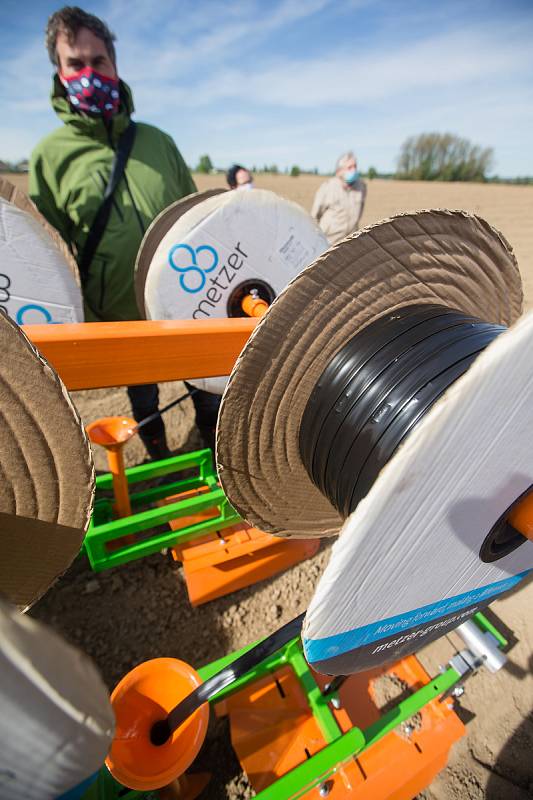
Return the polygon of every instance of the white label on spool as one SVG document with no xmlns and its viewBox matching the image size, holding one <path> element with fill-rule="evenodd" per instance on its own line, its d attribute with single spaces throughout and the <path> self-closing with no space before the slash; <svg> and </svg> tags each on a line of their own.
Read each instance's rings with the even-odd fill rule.
<svg viewBox="0 0 533 800">
<path fill-rule="evenodd" d="M 18 325 L 83 321 L 83 305 L 81 292 L 63 256 L 38 221 L 8 201 L 0 197 L 0 306 Z"/>
<path fill-rule="evenodd" d="M 526 540 L 513 552 L 488 564 L 480 560 L 480 549 L 491 528 L 515 500 L 533 485 L 533 462 L 531 454 L 533 371 L 530 361 L 533 342 L 533 313 L 494 341 L 426 415 L 385 468 L 366 497 L 346 522 L 307 613 L 303 639 L 307 659 L 320 671 L 342 674 L 378 666 L 411 653 L 458 625 L 503 592 L 518 584 L 533 567 L 533 542 Z"/>
<path fill-rule="evenodd" d="M 150 319 L 203 319 L 228 317 L 228 302 L 235 289 L 246 280 L 258 279 L 268 284 L 276 295 L 304 268 L 329 247 L 327 240 L 309 215 L 299 207 L 263 189 L 247 193 L 229 192 L 205 201 L 183 215 L 162 240 L 150 265 L 145 286 L 145 299 L 147 314 Z M 227 378 L 191 382 L 205 389 L 219 393 L 223 391 Z"/>
</svg>

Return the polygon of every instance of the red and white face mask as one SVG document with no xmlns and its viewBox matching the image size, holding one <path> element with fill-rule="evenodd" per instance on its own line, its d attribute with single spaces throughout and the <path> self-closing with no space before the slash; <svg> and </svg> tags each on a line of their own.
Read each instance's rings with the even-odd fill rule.
<svg viewBox="0 0 533 800">
<path fill-rule="evenodd" d="M 120 100 L 118 78 L 112 78 L 105 76 L 89 67 L 86 67 L 73 75 L 66 77 L 59 73 L 59 77 L 67 92 L 69 101 L 75 110 L 96 115 L 101 115 L 106 119 L 111 117 L 118 111 Z"/>
</svg>

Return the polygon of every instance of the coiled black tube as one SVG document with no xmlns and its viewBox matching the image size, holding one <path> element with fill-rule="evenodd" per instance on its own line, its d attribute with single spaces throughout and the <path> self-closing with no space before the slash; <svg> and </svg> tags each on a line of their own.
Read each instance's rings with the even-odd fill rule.
<svg viewBox="0 0 533 800">
<path fill-rule="evenodd" d="M 401 442 L 448 387 L 467 370 L 480 352 L 505 330 L 504 326 L 487 323 L 459 311 L 436 305 L 410 305 L 374 321 L 355 336 L 337 353 L 323 372 L 310 397 L 303 415 L 299 437 L 301 456 L 310 478 L 345 519 L 368 492 L 381 470 L 390 459 Z"/>
</svg>

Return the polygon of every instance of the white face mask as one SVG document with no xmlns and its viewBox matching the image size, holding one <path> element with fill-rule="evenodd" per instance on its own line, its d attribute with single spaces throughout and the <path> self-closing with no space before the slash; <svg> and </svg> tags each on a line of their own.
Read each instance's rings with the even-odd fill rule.
<svg viewBox="0 0 533 800">
<path fill-rule="evenodd" d="M 238 190 L 250 190 L 254 188 L 254 184 L 252 180 L 251 182 L 246 183 L 237 185 L 236 188 Z"/>
</svg>

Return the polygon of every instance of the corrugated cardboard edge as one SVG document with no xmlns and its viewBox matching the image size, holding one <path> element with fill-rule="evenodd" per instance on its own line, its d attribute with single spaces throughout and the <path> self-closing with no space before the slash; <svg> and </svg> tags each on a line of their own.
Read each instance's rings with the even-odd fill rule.
<svg viewBox="0 0 533 800">
<path fill-rule="evenodd" d="M 236 362 L 222 400 L 217 435 L 217 460 L 221 483 L 231 503 L 251 523 L 264 530 L 281 535 L 304 536 L 337 534 L 343 520 L 311 482 L 301 460 L 298 444 L 301 417 L 316 381 L 335 353 L 362 328 L 384 314 L 409 303 L 440 303 L 469 312 L 487 321 L 509 325 L 517 319 L 522 309 L 522 288 L 517 262 L 506 239 L 483 219 L 467 212 L 436 209 L 398 215 L 362 229 L 327 251 L 288 285 L 260 322 Z"/>
<path fill-rule="evenodd" d="M 7 200 L 21 210 L 31 215 L 45 230 L 67 263 L 70 271 L 74 277 L 77 285 L 81 289 L 81 284 L 78 267 L 75 259 L 63 239 L 54 227 L 49 224 L 45 218 L 38 210 L 27 194 L 12 184 L 6 179 L 0 176 L 0 196 Z"/>
<path fill-rule="evenodd" d="M 142 318 L 147 318 L 144 295 L 145 285 L 150 265 L 159 244 L 165 235 L 180 218 L 192 208 L 210 198 L 226 192 L 224 188 L 216 188 L 200 192 L 198 192 L 176 201 L 161 212 L 152 222 L 145 233 L 138 252 L 135 265 L 134 282 L 137 305 Z"/>
<path fill-rule="evenodd" d="M 15 347 L 20 356 L 16 363 L 7 357 L 0 366 L 0 377 L 14 403 L 20 402 L 27 413 L 24 426 L 18 431 L 10 427 L 10 436 L 16 443 L 10 456 L 13 467 L 11 481 L 20 481 L 20 490 L 14 506 L 5 500 L 0 511 L 18 517 L 39 518 L 43 524 L 50 524 L 50 537 L 37 536 L 34 548 L 21 547 L 20 551 L 0 552 L 0 557 L 4 570 L 16 576 L 17 564 L 28 577 L 28 562 L 35 561 L 35 586 L 11 601 L 25 608 L 34 603 L 67 568 L 78 553 L 90 521 L 95 489 L 94 467 L 89 443 L 79 415 L 64 385 L 55 371 L 12 320 L 0 311 L 0 340 L 4 339 L 4 353 Z M 57 475 L 57 498 L 51 497 L 37 515 L 24 507 L 24 496 L 32 493 L 42 480 L 54 481 L 53 474 Z M 44 463 L 42 453 L 49 453 L 49 470 L 45 477 L 39 469 L 33 473 L 28 458 L 32 452 L 32 445 L 39 437 L 40 463 Z M 18 390 L 29 380 L 36 383 L 36 397 L 26 398 Z M 57 527 L 57 547 L 62 555 L 54 554 L 49 557 L 54 566 L 47 571 L 47 554 L 51 551 L 54 540 L 54 526 Z M 17 539 L 7 534 L 0 546 L 10 539 L 10 548 L 16 546 Z M 72 530 L 71 548 L 66 549 L 65 533 Z M 21 362 L 25 375 L 20 375 Z M 58 508 L 58 499 L 64 504 Z M 30 369 L 35 374 L 28 376 Z"/>
</svg>

